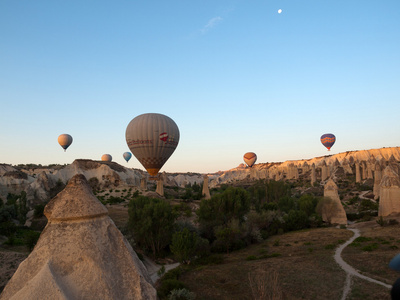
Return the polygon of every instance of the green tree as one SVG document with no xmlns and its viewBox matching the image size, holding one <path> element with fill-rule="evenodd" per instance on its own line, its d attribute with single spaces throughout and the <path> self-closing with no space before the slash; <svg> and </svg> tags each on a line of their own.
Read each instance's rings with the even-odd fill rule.
<svg viewBox="0 0 400 300">
<path fill-rule="evenodd" d="M 229 187 L 226 190 L 219 194 L 213 195 L 210 200 L 202 200 L 199 208 L 196 212 L 200 226 L 201 231 L 204 236 L 211 240 L 215 239 L 214 231 L 214 227 L 228 224 L 232 219 L 236 219 L 240 222 L 244 222 L 244 216 L 250 211 L 250 198 L 248 193 L 242 188 Z"/>
<path fill-rule="evenodd" d="M 194 257 L 196 249 L 198 236 L 196 232 L 192 232 L 187 228 L 185 228 L 181 231 L 175 232 L 172 236 L 172 241 L 170 247 L 171 252 L 172 252 L 177 260 L 182 263 L 189 263 L 192 258 Z"/>
<path fill-rule="evenodd" d="M 139 197 L 132 199 L 129 204 L 129 217 L 128 228 L 133 234 L 135 240 L 138 244 L 140 246 L 151 251 L 155 257 L 170 243 L 176 217 L 176 214 L 169 203 L 162 199 L 143 197 L 145 196 L 139 196 Z"/>
<path fill-rule="evenodd" d="M 318 203 L 318 198 L 311 195 L 305 194 L 300 197 L 297 202 L 298 204 L 298 208 L 303 211 L 308 215 L 306 216 L 310 216 L 315 213 L 316 207 Z"/>
<path fill-rule="evenodd" d="M 307 215 L 304 211 L 300 210 L 290 210 L 288 214 L 283 217 L 284 221 L 285 229 L 288 231 L 298 230 L 309 227 L 308 226 L 309 221 Z"/>
</svg>

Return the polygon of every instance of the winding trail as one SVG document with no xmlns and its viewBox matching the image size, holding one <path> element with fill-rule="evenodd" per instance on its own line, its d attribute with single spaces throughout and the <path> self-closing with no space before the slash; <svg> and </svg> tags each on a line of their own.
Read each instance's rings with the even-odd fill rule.
<svg viewBox="0 0 400 300">
<path fill-rule="evenodd" d="M 349 240 L 337 248 L 335 252 L 334 258 L 335 260 L 347 274 L 346 281 L 341 300 L 346 300 L 347 296 L 351 290 L 351 276 L 355 276 L 373 283 L 381 285 L 391 290 L 392 286 L 382 282 L 366 276 L 359 273 L 359 272 L 344 261 L 341 256 L 343 249 L 353 242 L 356 238 L 360 236 L 360 231 L 357 229 L 353 229 L 347 228 L 355 234 Z"/>
</svg>

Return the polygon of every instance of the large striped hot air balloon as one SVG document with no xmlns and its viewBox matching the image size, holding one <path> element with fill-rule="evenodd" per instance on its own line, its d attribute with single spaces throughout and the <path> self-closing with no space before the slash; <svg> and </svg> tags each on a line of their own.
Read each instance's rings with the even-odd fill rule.
<svg viewBox="0 0 400 300">
<path fill-rule="evenodd" d="M 335 135 L 328 133 L 330 134 L 326 134 L 322 135 L 320 139 L 322 144 L 330 151 L 330 148 L 334 145 L 335 141 L 336 140 Z"/>
<path fill-rule="evenodd" d="M 248 152 L 244 154 L 243 158 L 245 163 L 250 167 L 252 167 L 255 163 L 257 159 L 257 155 L 255 153 L 251 152 Z"/>
<path fill-rule="evenodd" d="M 139 161 L 151 176 L 156 176 L 160 170 L 175 150 L 179 141 L 180 135 L 178 127 L 172 119 L 165 115 L 154 113 L 146 113 L 138 116 L 131 120 L 126 129 L 126 141 L 128 146 L 132 153 Z"/>
<path fill-rule="evenodd" d="M 72 136 L 68 134 L 61 134 L 58 138 L 58 142 L 62 148 L 63 148 L 65 152 L 66 150 L 71 144 L 73 140 Z"/>
</svg>

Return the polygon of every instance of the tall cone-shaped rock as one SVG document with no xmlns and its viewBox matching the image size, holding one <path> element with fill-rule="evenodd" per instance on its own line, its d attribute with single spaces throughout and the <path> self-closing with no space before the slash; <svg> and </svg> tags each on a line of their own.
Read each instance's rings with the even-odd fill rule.
<svg viewBox="0 0 400 300">
<path fill-rule="evenodd" d="M 379 207 L 378 215 L 383 217 L 388 216 L 392 214 L 396 214 L 400 213 L 400 180 L 399 176 L 391 165 L 388 165 L 384 170 L 382 179 L 381 179 L 379 192 L 380 196 Z"/>
<path fill-rule="evenodd" d="M 48 223 L 32 253 L 22 262 L 14 275 L 5 287 L 0 299 L 156 299 L 156 293 L 146 269 L 124 237 L 109 218 L 107 209 L 102 205 L 92 193 L 91 189 L 83 175 L 79 174 L 71 178 L 66 188 L 50 201 L 45 208 L 45 214 L 48 219 Z"/>
<path fill-rule="evenodd" d="M 333 180 L 329 179 L 324 187 L 324 197 L 330 198 L 332 201 L 327 202 L 322 209 L 322 216 L 323 220 L 332 224 L 342 224 L 347 225 L 347 218 L 346 213 L 341 202 L 338 194 L 338 190 L 337 186 Z"/>
</svg>

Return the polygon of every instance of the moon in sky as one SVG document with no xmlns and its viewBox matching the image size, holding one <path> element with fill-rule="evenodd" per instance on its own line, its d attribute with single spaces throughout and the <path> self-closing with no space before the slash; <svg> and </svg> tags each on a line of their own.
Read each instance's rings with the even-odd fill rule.
<svg viewBox="0 0 400 300">
<path fill-rule="evenodd" d="M 282 11 L 282 9 L 278 9 L 278 10 L 279 15 Z"/>
</svg>

